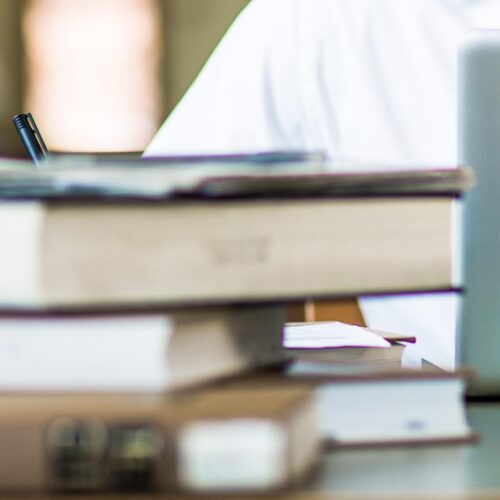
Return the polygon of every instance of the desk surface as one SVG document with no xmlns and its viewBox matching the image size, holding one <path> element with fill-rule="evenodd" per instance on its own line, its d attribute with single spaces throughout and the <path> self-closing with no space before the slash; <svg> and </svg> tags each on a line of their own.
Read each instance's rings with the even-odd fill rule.
<svg viewBox="0 0 500 500">
<path fill-rule="evenodd" d="M 323 466 L 311 483 L 300 492 L 270 497 L 276 499 L 309 500 L 401 499 L 481 499 L 500 498 L 500 403 L 494 404 L 475 404 L 469 406 L 469 418 L 473 429 L 481 434 L 481 440 L 476 444 L 459 445 L 361 449 L 334 451 L 325 454 Z M 127 497 L 135 500 L 162 497 L 134 495 Z M 187 499 L 188 497 L 167 495 L 171 499 Z M 34 500 L 43 500 L 39 497 L 28 497 Z M 193 497 L 199 500 L 207 497 Z M 99 497 L 87 496 L 96 500 Z M 99 500 L 113 497 L 100 497 Z M 72 500 L 81 498 L 71 496 Z M 261 496 L 251 498 L 257 500 Z"/>
<path fill-rule="evenodd" d="M 416 497 L 427 498 L 431 495 L 435 497 L 468 498 L 470 493 L 488 492 L 492 494 L 495 489 L 500 499 L 500 404 L 477 404 L 469 406 L 469 420 L 474 430 L 480 433 L 482 439 L 477 443 L 458 446 L 431 446 L 407 448 L 356 450 L 347 450 L 329 453 L 325 456 L 325 468 L 315 482 L 315 490 L 319 493 L 346 493 L 372 497 L 376 495 L 411 498 Z"/>
</svg>

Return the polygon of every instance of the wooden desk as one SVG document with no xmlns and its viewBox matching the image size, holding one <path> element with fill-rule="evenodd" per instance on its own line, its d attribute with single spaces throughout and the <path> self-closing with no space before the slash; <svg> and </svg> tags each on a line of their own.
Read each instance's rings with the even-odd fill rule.
<svg viewBox="0 0 500 500">
<path fill-rule="evenodd" d="M 474 429 L 482 435 L 480 443 L 457 446 L 431 446 L 396 448 L 347 450 L 325 453 L 323 466 L 313 481 L 300 491 L 283 495 L 274 495 L 265 498 L 299 500 L 368 500 L 390 499 L 394 500 L 435 499 L 483 500 L 500 497 L 500 403 L 494 404 L 475 404 L 469 406 L 470 421 Z M 154 495 L 148 496 L 132 495 L 116 497 L 138 500 L 163 497 Z M 193 499 L 202 500 L 210 497 L 193 497 L 165 495 L 165 498 L 181 500 Z M 72 500 L 82 498 L 99 500 L 110 499 L 114 496 L 88 496 L 83 497 L 71 496 Z M 264 496 L 235 498 L 242 499 L 261 500 Z M 223 500 L 236 497 L 223 497 L 219 495 L 210 500 Z M 43 500 L 49 497 L 24 497 L 31 500 Z"/>
</svg>

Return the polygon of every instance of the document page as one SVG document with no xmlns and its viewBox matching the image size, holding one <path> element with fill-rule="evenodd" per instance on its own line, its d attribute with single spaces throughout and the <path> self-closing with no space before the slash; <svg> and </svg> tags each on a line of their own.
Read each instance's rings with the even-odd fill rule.
<svg viewBox="0 0 500 500">
<path fill-rule="evenodd" d="M 292 324 L 286 325 L 284 333 L 284 344 L 287 349 L 328 349 L 350 347 L 361 347 L 388 348 L 392 345 L 386 340 L 378 335 L 360 327 L 338 322 L 327 322 L 323 323 L 314 323 Z"/>
</svg>

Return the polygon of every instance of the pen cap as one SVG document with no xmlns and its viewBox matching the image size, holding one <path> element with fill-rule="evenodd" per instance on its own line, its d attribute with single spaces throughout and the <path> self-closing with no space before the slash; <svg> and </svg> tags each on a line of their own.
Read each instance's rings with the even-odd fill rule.
<svg viewBox="0 0 500 500">
<path fill-rule="evenodd" d="M 24 147 L 29 156 L 36 165 L 40 165 L 47 158 L 48 152 L 45 144 L 36 125 L 32 116 L 29 114 L 21 114 L 14 116 L 13 121 L 14 126 L 16 129 Z"/>
<path fill-rule="evenodd" d="M 23 114 L 19 114 L 15 116 L 14 115 L 13 122 L 17 129 L 22 129 L 30 127 L 27 117 L 27 115 Z"/>
</svg>

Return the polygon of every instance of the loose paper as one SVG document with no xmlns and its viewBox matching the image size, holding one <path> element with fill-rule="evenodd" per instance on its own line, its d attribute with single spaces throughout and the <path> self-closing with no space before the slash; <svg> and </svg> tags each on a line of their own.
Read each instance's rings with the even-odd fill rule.
<svg viewBox="0 0 500 500">
<path fill-rule="evenodd" d="M 339 322 L 327 322 L 321 323 L 290 324 L 285 327 L 284 338 L 284 344 L 287 349 L 317 349 L 354 347 L 389 348 L 391 345 L 387 340 L 376 334 L 359 327 Z"/>
</svg>

